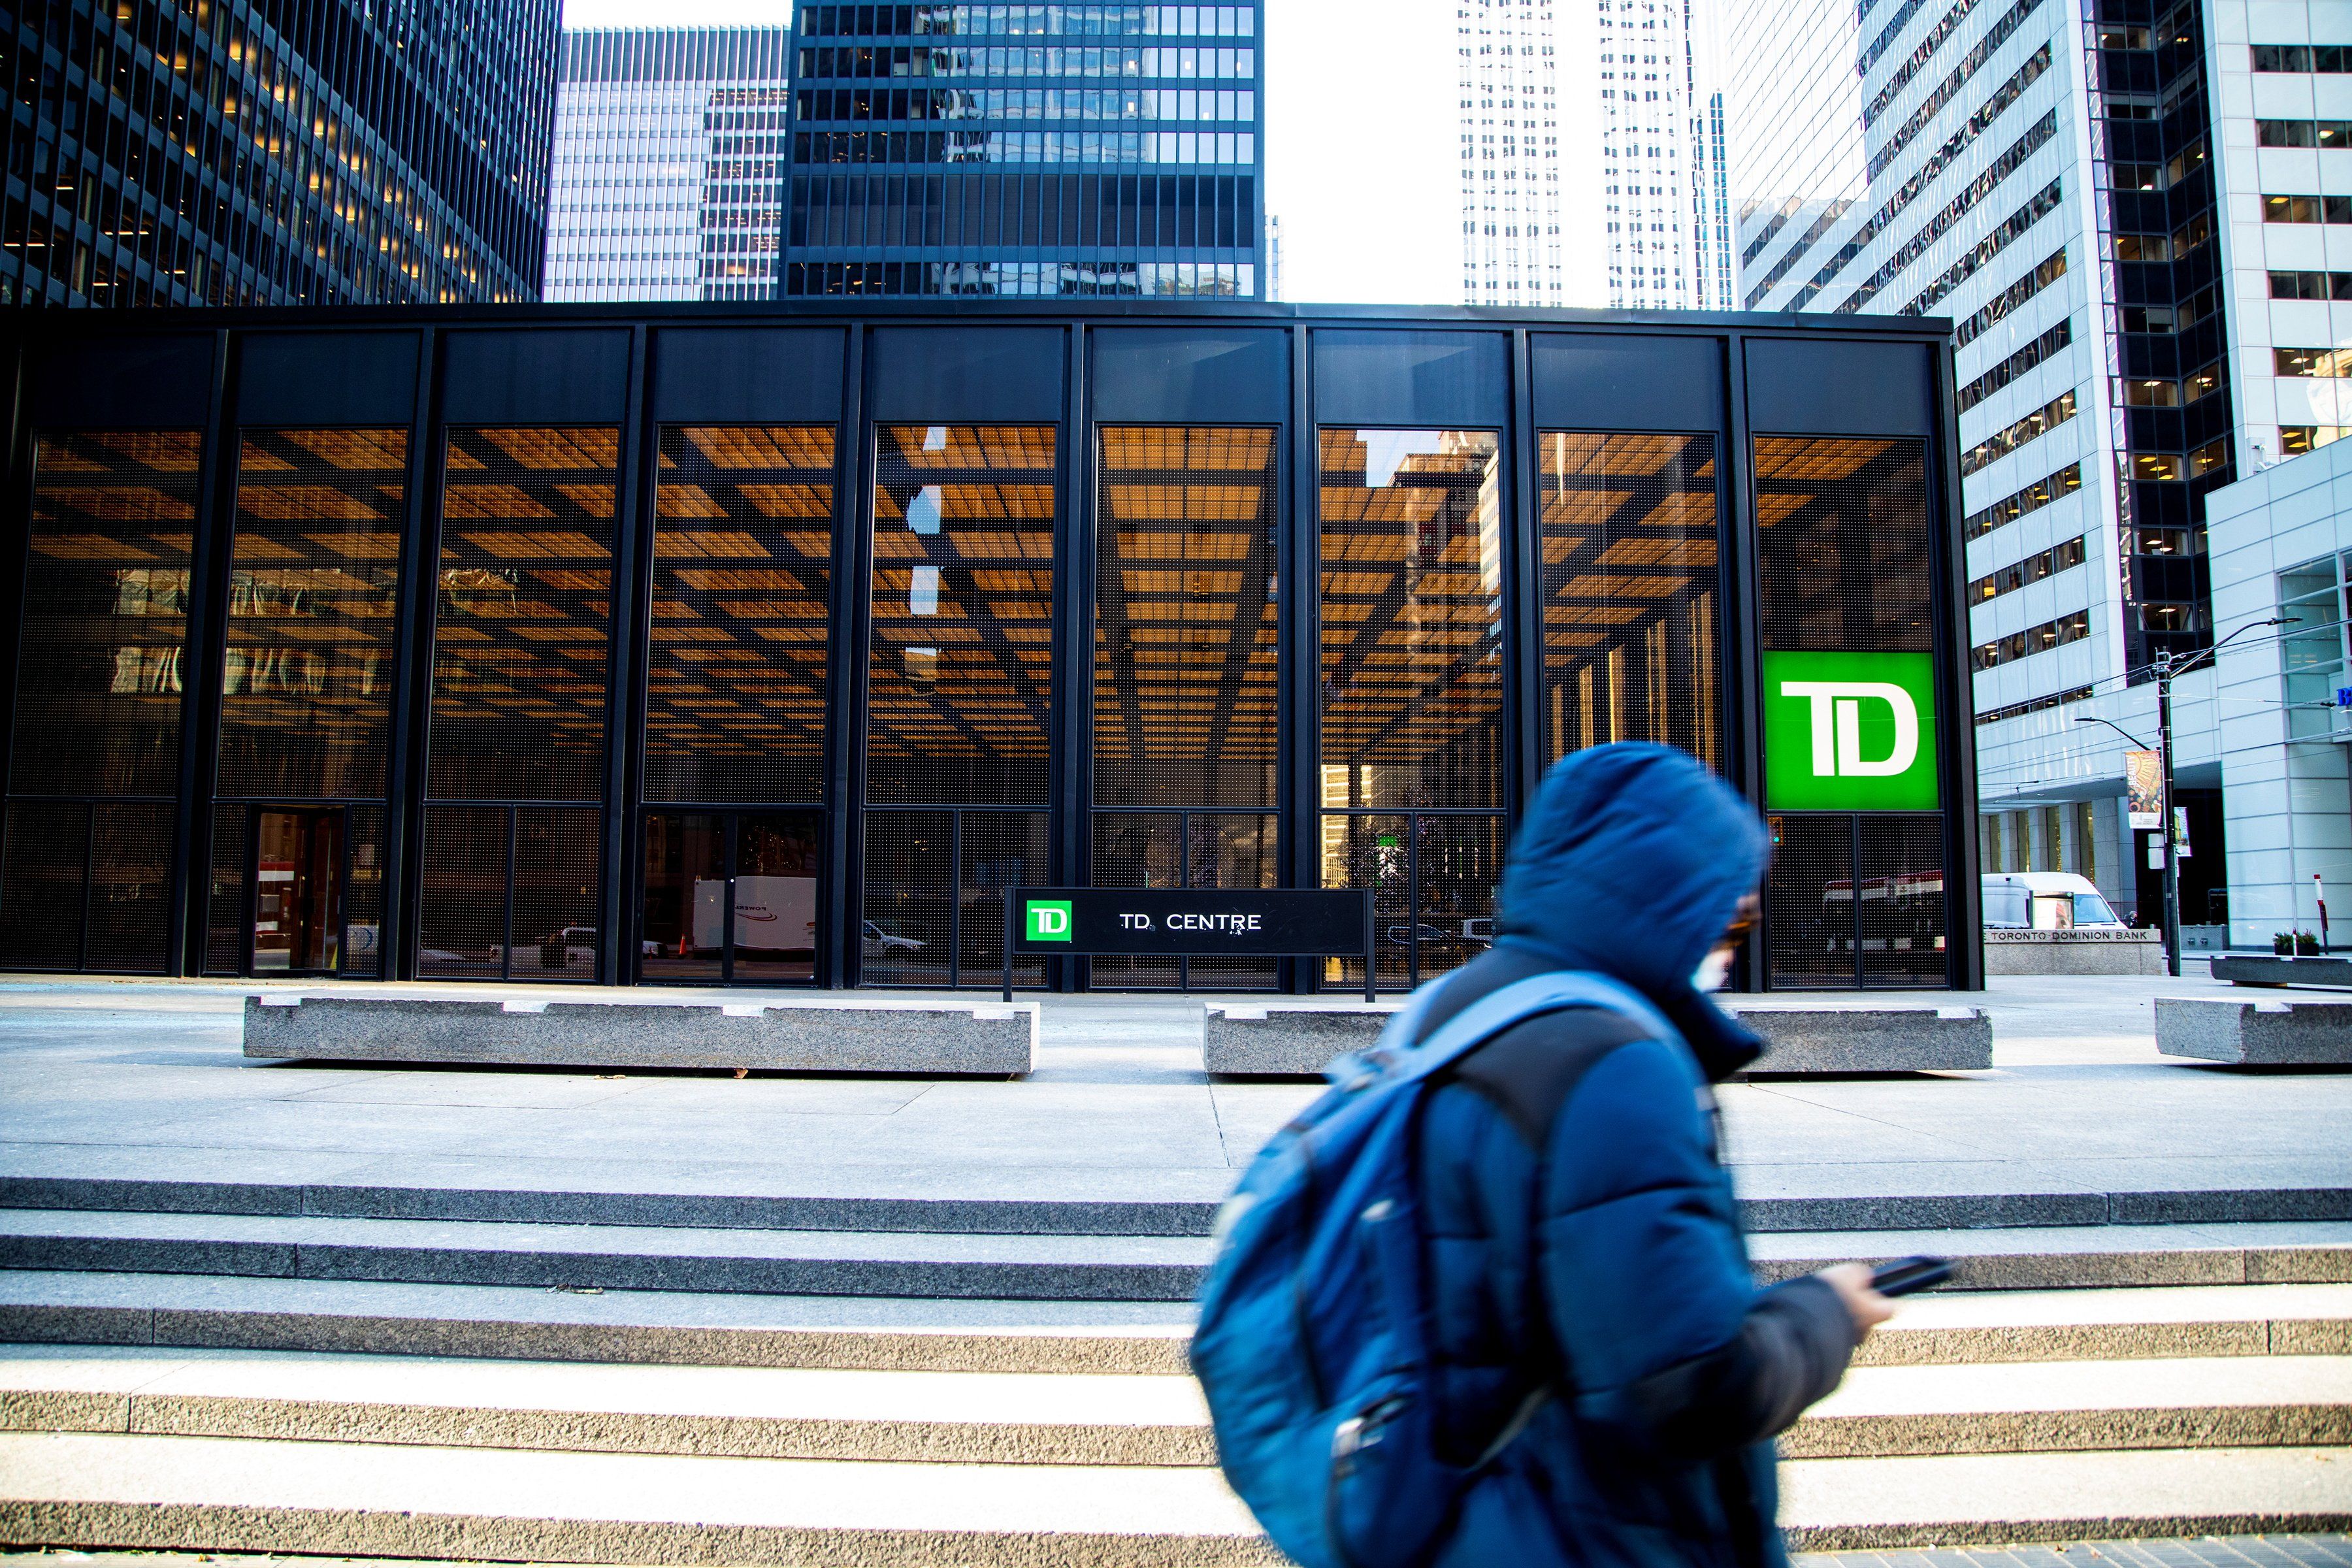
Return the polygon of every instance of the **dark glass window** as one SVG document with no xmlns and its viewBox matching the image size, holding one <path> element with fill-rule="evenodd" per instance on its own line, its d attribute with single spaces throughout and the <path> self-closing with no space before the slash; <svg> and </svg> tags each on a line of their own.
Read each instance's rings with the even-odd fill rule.
<svg viewBox="0 0 2352 1568">
<path fill-rule="evenodd" d="M 1769 982 L 1776 988 L 1876 989 L 1944 986 L 1948 982 L 1947 903 L 1943 867 L 1945 823 L 1940 816 L 1906 814 L 1812 814 L 1777 816 L 1769 819 L 1776 854 L 1766 900 Z"/>
<path fill-rule="evenodd" d="M 645 795 L 649 801 L 815 801 L 823 798 L 835 436 L 830 426 L 667 428 L 662 434 L 648 668 Z"/>
<path fill-rule="evenodd" d="M 1929 650 L 1932 647 L 1931 573 L 1924 443 L 1915 439 L 1765 437 L 1755 440 L 1761 626 L 1765 648 L 1779 650 Z"/>
<path fill-rule="evenodd" d="M 1328 430 L 1321 432 L 1320 595 L 1323 805 L 1327 809 L 1405 806 L 1491 808 L 1501 806 L 1502 528 L 1496 437 L 1488 431 Z"/>
<path fill-rule="evenodd" d="M 176 794 L 187 597 L 196 509 L 200 438 L 194 431 L 49 433 L 37 441 L 10 787 L 14 794 L 169 796 Z"/>
<path fill-rule="evenodd" d="M 873 806 L 1042 806 L 1049 791 L 1057 435 L 1052 426 L 886 426 L 877 433 L 870 604 L 866 801 Z M 1051 866 L 1046 812 L 994 810 L 867 811 L 861 973 L 872 984 L 992 984 L 1001 976 L 1003 889 L 1046 882 Z M 1036 984 L 1041 966 L 1017 967 L 1015 981 Z"/>
<path fill-rule="evenodd" d="M 1097 805 L 1199 807 L 1216 805 L 1268 806 L 1274 803 L 1278 661 L 1275 545 L 1277 500 L 1273 430 L 1142 428 L 1102 431 L 1096 595 L 1095 800 Z"/>
<path fill-rule="evenodd" d="M 1544 714 L 1550 761 L 1584 747 L 1624 740 L 1675 744 L 1719 770 L 1717 513 L 1714 438 L 1709 435 L 1558 434 L 1543 437 L 1542 612 Z"/>
<path fill-rule="evenodd" d="M 888 426 L 878 433 L 873 531 L 866 796 L 873 804 L 1042 804 L 1047 795 L 1055 530 L 1055 431 L 1050 426 Z"/>
<path fill-rule="evenodd" d="M 216 788 L 224 795 L 299 798 L 383 797 L 393 696 L 396 605 L 404 511 L 407 433 L 389 430 L 247 430 L 241 440 Z"/>
<path fill-rule="evenodd" d="M 1503 843 L 1501 751 L 1502 511 L 1497 438 L 1491 432 L 1326 429 L 1320 433 L 1321 885 L 1375 889 L 1381 984 L 1403 987 L 1463 963 L 1491 942 L 1493 893 Z M 1326 982 L 1360 986 L 1362 960 L 1328 959 Z"/>
<path fill-rule="evenodd" d="M 1267 428 L 1127 427 L 1101 431 L 1097 517 L 1092 882 L 1100 886 L 1265 888 L 1276 883 L 1276 819 L 1262 811 L 1209 811 L 1208 806 L 1270 807 L 1276 800 L 1278 681 L 1276 529 L 1279 510 L 1276 432 Z M 1098 959 L 1090 973 L 1095 985 L 1265 987 L 1276 978 L 1272 961 Z"/>
<path fill-rule="evenodd" d="M 418 974 L 591 981 L 598 978 L 599 812 L 526 803 L 597 803 L 604 795 L 618 446 L 616 432 L 604 428 L 495 427 L 448 431 L 436 616 L 428 795 L 436 801 L 507 801 L 499 805 L 429 805 L 425 814 Z"/>
<path fill-rule="evenodd" d="M 595 800 L 603 795 L 618 436 L 608 428 L 453 428 L 447 436 L 433 668 L 430 795 L 442 799 Z"/>
</svg>

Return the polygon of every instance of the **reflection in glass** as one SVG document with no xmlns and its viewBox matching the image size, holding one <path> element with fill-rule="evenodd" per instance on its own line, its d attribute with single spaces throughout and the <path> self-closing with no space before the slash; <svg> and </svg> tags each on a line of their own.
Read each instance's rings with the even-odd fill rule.
<svg viewBox="0 0 2352 1568">
<path fill-rule="evenodd" d="M 1096 805 L 1267 806 L 1275 803 L 1278 657 L 1275 524 L 1277 510 L 1275 432 L 1266 428 L 1105 428 L 1101 433 L 1095 619 L 1095 802 Z"/>
<path fill-rule="evenodd" d="M 1259 813 L 1098 811 L 1095 814 L 1091 886 L 1111 887 L 1272 889 L 1277 883 L 1278 818 Z M 1276 960 L 1108 956 L 1091 960 L 1091 983 L 1097 988 L 1160 988 L 1186 984 L 1196 989 L 1265 989 L 1279 976 Z"/>
<path fill-rule="evenodd" d="M 1924 442 L 1915 439 L 1764 437 L 1755 439 L 1759 608 L 1764 648 L 1779 650 L 1926 651 L 1932 648 L 1931 572 Z"/>
<path fill-rule="evenodd" d="M 1940 987 L 1947 984 L 1946 901 L 1943 866 L 1944 822 L 1937 816 L 1864 815 L 1861 819 L 1860 942 L 1864 988 Z"/>
<path fill-rule="evenodd" d="M 725 818 L 708 813 L 651 812 L 643 821 L 644 858 L 640 925 L 640 977 L 646 981 L 717 983 L 723 975 L 723 910 L 725 889 Z"/>
<path fill-rule="evenodd" d="M 1500 484 L 1496 438 L 1491 432 L 1326 429 L 1321 434 L 1320 587 L 1323 799 L 1325 807 L 1500 807 L 1502 567 Z"/>
<path fill-rule="evenodd" d="M 436 799 L 598 800 L 603 795 L 618 434 L 608 428 L 455 428 L 448 432 L 433 664 L 429 795 Z"/>
<path fill-rule="evenodd" d="M 1814 816 L 1779 816 L 1769 819 L 1774 847 L 1764 907 L 1769 982 L 1773 988 L 1853 987 L 1857 980 L 1853 891 L 1853 816 L 1846 814 Z"/>
<path fill-rule="evenodd" d="M 1493 945 L 1494 901 L 1507 836 L 1499 815 L 1470 813 L 1441 815 L 1381 814 L 1326 815 L 1321 847 L 1323 887 L 1373 889 L 1377 979 L 1381 989 L 1406 989 L 1460 966 Z M 1359 988 L 1363 983 L 1361 958 L 1334 956 L 1325 961 L 1322 972 L 1327 987 Z"/>
<path fill-rule="evenodd" d="M 1042 804 L 1048 795 L 1056 435 L 1052 426 L 885 426 L 877 434 L 871 576 L 866 799 L 877 804 Z"/>
<path fill-rule="evenodd" d="M 1717 626 L 1717 512 L 1712 436 L 1553 433 L 1542 437 L 1542 559 L 1543 714 L 1550 762 L 1585 747 L 1628 740 L 1677 745 L 1719 771 Z"/>
<path fill-rule="evenodd" d="M 860 977 L 867 985 L 945 985 L 951 984 L 956 885 L 953 813 L 940 811 L 889 811 L 866 814 Z"/>
<path fill-rule="evenodd" d="M 744 814 L 736 818 L 730 977 L 735 984 L 805 984 L 814 980 L 819 918 L 818 889 L 823 847 L 823 815 L 815 812 Z"/>
<path fill-rule="evenodd" d="M 407 434 L 399 428 L 248 430 L 241 437 L 222 698 L 217 790 L 226 796 L 383 798 L 393 699 L 400 552 L 404 529 Z"/>
<path fill-rule="evenodd" d="M 831 426 L 749 426 L 663 429 L 648 661 L 645 795 L 656 801 L 812 801 L 823 798 L 835 439 Z"/>
<path fill-rule="evenodd" d="M 255 973 L 334 973 L 340 969 L 342 952 L 344 820 L 340 808 L 260 810 L 256 835 L 252 964 Z"/>
<path fill-rule="evenodd" d="M 48 433 L 37 439 L 10 787 L 16 794 L 171 795 L 176 789 L 188 584 L 195 515 L 200 438 L 194 431 Z"/>
</svg>

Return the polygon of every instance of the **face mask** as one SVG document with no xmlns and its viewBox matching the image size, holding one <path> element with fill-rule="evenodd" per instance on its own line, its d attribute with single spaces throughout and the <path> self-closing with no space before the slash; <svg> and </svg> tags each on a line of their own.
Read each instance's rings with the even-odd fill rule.
<svg viewBox="0 0 2352 1568">
<path fill-rule="evenodd" d="M 1711 951 L 1694 973 L 1691 983 L 1694 988 L 1704 994 L 1718 992 L 1727 984 L 1734 957 L 1734 949 L 1717 948 Z"/>
</svg>

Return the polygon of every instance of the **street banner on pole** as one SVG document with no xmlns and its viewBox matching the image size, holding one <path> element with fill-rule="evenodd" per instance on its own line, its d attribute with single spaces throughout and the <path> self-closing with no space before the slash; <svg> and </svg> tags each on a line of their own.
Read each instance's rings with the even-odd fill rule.
<svg viewBox="0 0 2352 1568">
<path fill-rule="evenodd" d="M 2158 830 L 2163 826 L 2161 756 L 2158 751 L 2135 749 L 2125 752 L 2129 827 L 2134 830 Z"/>
</svg>

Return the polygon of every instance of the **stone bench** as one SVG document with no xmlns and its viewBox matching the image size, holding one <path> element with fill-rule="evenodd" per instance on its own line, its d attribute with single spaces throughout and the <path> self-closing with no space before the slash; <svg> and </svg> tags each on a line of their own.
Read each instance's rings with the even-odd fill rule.
<svg viewBox="0 0 2352 1568">
<path fill-rule="evenodd" d="M 663 1068 L 1006 1076 L 1032 1071 L 1038 1033 L 1037 1005 L 859 1000 L 789 1003 L 517 1001 L 264 994 L 246 998 L 244 1055 L 252 1058 L 514 1066 L 552 1066 L 617 1069 Z"/>
<path fill-rule="evenodd" d="M 2111 975 L 2159 976 L 2167 972 L 2161 932 L 2156 931 L 2090 929 L 2044 930 L 1990 928 L 1983 931 L 1985 972 L 1995 976 Z"/>
<path fill-rule="evenodd" d="M 2224 954 L 2210 959 L 2210 972 L 2212 979 L 2245 986 L 2303 986 L 2352 988 L 2352 960 L 2317 955 L 2295 957 L 2236 954 Z"/>
<path fill-rule="evenodd" d="M 1768 1051 L 1753 1069 L 1759 1073 L 1830 1074 L 1896 1071 L 1981 1070 L 1991 1068 L 1992 1027 L 1983 1009 L 1965 1006 L 1740 1007 L 1728 1008 L 1767 1042 Z M 1204 1021 L 1202 1062 L 1210 1074 L 1302 1076 L 1320 1074 L 1335 1058 L 1370 1046 L 1400 1005 L 1301 1001 L 1209 1005 Z"/>
<path fill-rule="evenodd" d="M 2158 998 L 2154 1002 L 2158 1048 L 2163 1054 L 2232 1064 L 2253 1065 L 2352 1065 L 2352 1001 L 2242 1001 L 2231 998 Z"/>
</svg>

